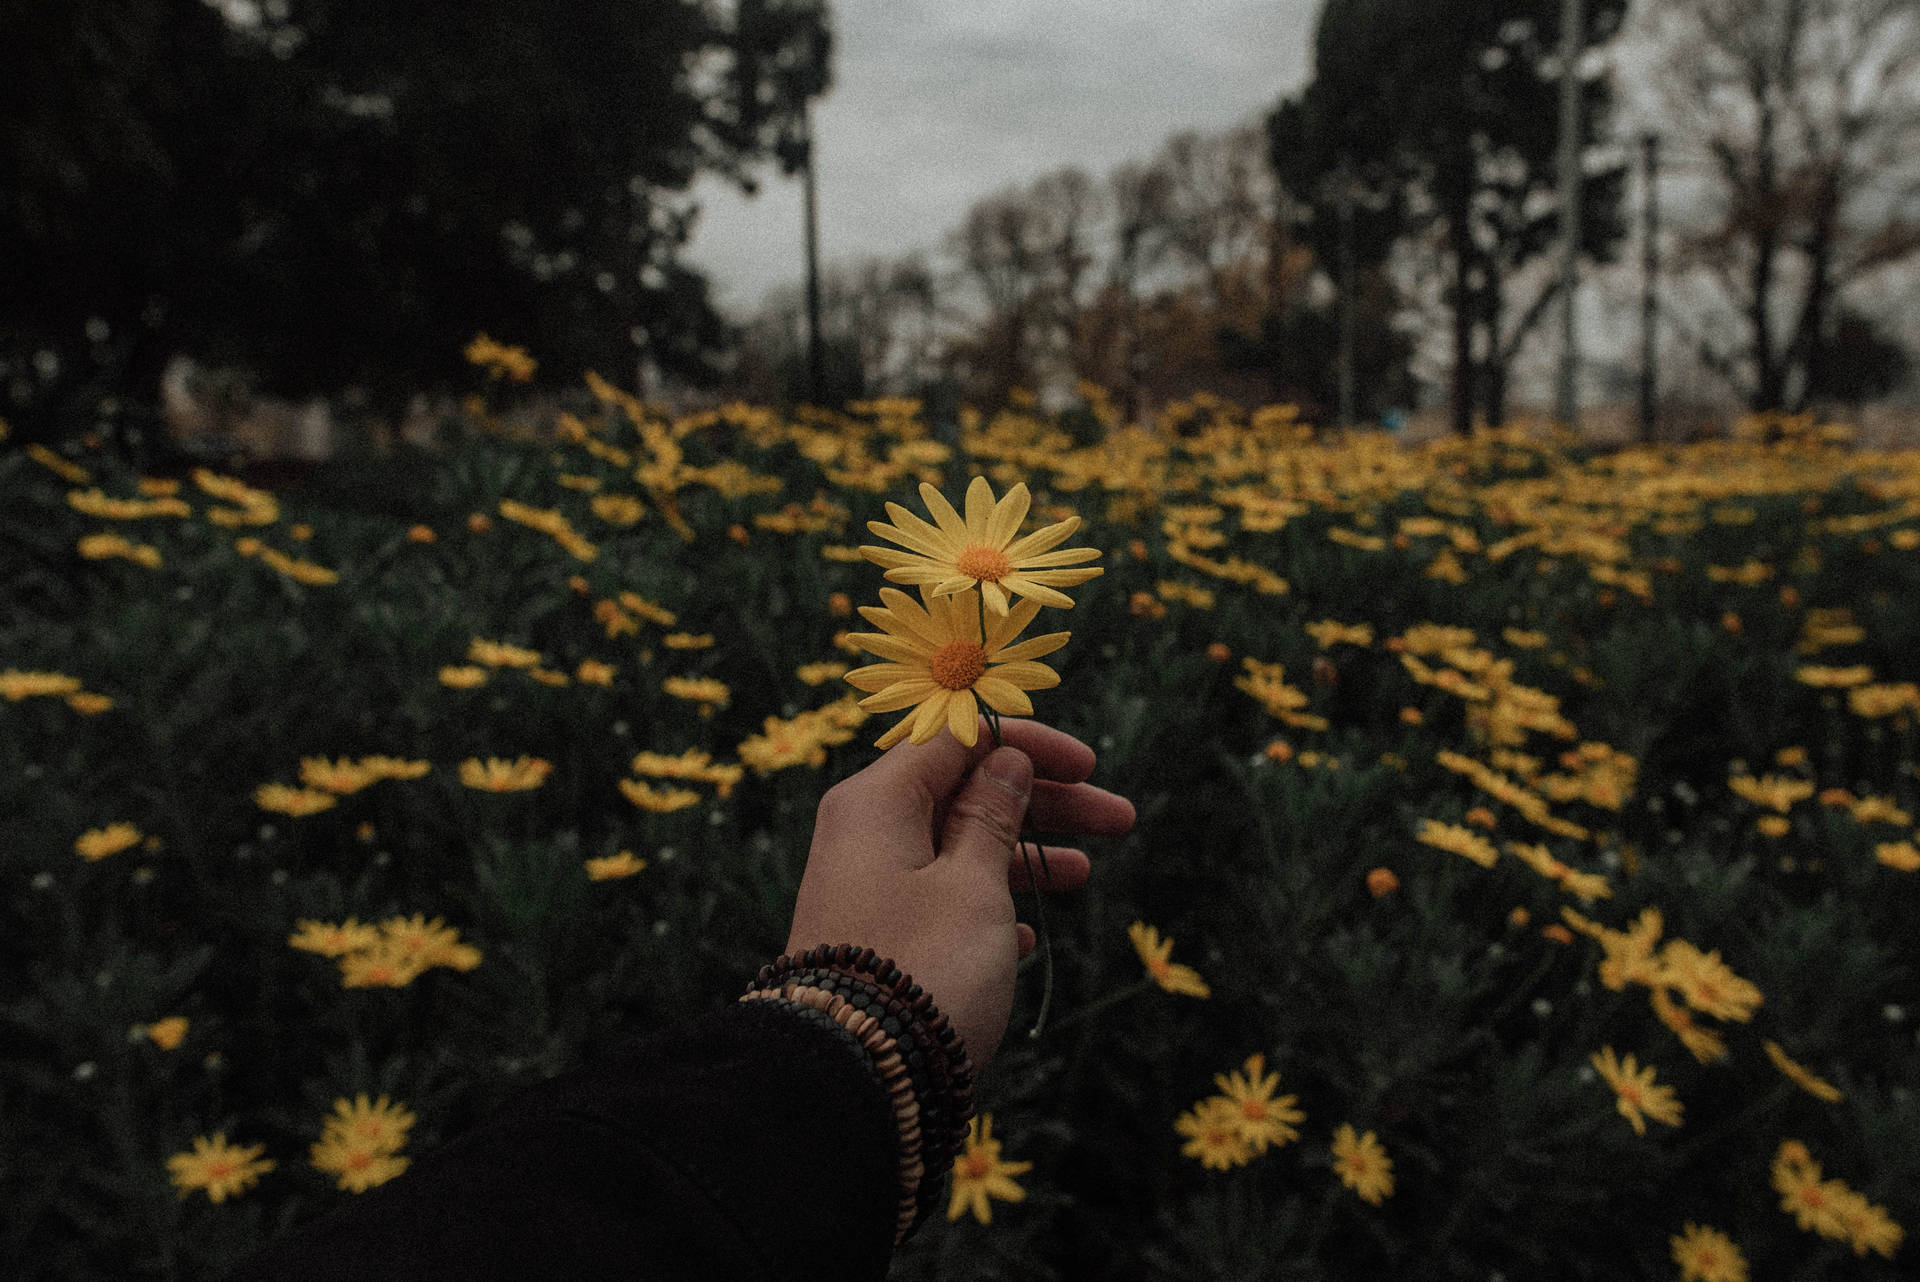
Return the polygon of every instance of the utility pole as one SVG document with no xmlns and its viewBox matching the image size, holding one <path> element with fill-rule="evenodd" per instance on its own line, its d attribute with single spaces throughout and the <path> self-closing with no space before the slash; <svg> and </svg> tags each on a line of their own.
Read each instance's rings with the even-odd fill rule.
<svg viewBox="0 0 1920 1282">
<path fill-rule="evenodd" d="M 1343 157 L 1337 173 L 1339 223 L 1340 312 L 1339 316 L 1337 413 L 1340 431 L 1351 430 L 1355 420 L 1355 358 L 1356 310 L 1355 301 L 1356 277 L 1354 239 L 1354 179 L 1350 163 Z"/>
<path fill-rule="evenodd" d="M 824 393 L 819 286 L 817 210 L 814 151 L 809 107 L 802 103 L 800 147 L 804 226 L 806 287 L 808 399 L 818 405 Z"/>
<path fill-rule="evenodd" d="M 1642 343 L 1639 416 L 1642 442 L 1651 444 L 1655 441 L 1657 377 L 1657 304 L 1656 289 L 1659 267 L 1657 234 L 1658 228 L 1657 180 L 1659 135 L 1649 132 L 1642 136 L 1644 189 L 1643 196 L 1642 244 L 1643 289 L 1641 312 Z"/>
<path fill-rule="evenodd" d="M 1559 57 L 1561 76 L 1558 165 L 1561 251 L 1561 347 L 1556 403 L 1556 420 L 1567 429 L 1577 428 L 1578 409 L 1576 384 L 1578 355 L 1575 315 L 1581 191 L 1580 103 L 1581 83 L 1577 72 L 1585 28 L 1583 0 L 1563 0 L 1562 31 Z"/>
</svg>

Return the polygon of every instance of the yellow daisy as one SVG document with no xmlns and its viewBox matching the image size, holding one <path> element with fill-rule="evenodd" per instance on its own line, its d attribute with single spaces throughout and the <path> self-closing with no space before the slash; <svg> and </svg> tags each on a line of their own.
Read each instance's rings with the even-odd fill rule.
<svg viewBox="0 0 1920 1282">
<path fill-rule="evenodd" d="M 1223 1096 L 1233 1107 L 1236 1127 L 1255 1153 L 1264 1153 L 1269 1146 L 1279 1147 L 1299 1137 L 1294 1124 L 1305 1120 L 1305 1115 L 1297 1109 L 1298 1097 L 1291 1094 L 1274 1098 L 1273 1093 L 1279 1082 L 1279 1073 L 1264 1074 L 1264 1055 L 1257 1053 L 1247 1059 L 1244 1070 L 1214 1076 Z"/>
<path fill-rule="evenodd" d="M 987 480 L 976 475 L 967 489 L 964 519 L 932 484 L 922 482 L 919 492 L 937 524 L 929 524 L 895 502 L 885 505 L 894 525 L 873 521 L 867 527 L 875 534 L 904 546 L 908 552 L 866 545 L 859 549 L 869 560 L 885 568 L 888 581 L 922 586 L 930 596 L 941 597 L 976 587 L 988 609 L 1000 617 L 1009 614 L 1011 593 L 1042 605 L 1070 608 L 1073 600 L 1057 588 L 1077 585 L 1103 573 L 1101 567 L 1065 568 L 1101 555 L 1095 548 L 1053 550 L 1078 528 L 1079 517 L 1071 517 L 1016 539 L 1032 502 L 1025 483 L 1017 483 L 997 503 Z"/>
<path fill-rule="evenodd" d="M 76 853 L 88 861 L 96 861 L 121 852 L 139 843 L 143 835 L 135 825 L 125 822 L 117 822 L 102 828 L 88 830 L 75 840 L 74 847 Z"/>
<path fill-rule="evenodd" d="M 308 816 L 336 805 L 337 799 L 333 794 L 314 789 L 298 788 L 270 782 L 257 788 L 254 795 L 256 804 L 262 809 L 297 817 Z"/>
<path fill-rule="evenodd" d="M 1153 981 L 1167 991 L 1202 998 L 1210 997 L 1210 989 L 1196 971 L 1186 965 L 1171 963 L 1169 959 L 1174 940 L 1170 937 L 1162 940 L 1156 928 L 1137 921 L 1129 926 L 1129 937 Z"/>
<path fill-rule="evenodd" d="M 951 1199 L 948 1212 L 948 1220 L 957 1220 L 968 1208 L 982 1225 L 991 1223 L 990 1197 L 1017 1203 L 1025 1199 L 1025 1192 L 1011 1177 L 1032 1169 L 1031 1161 L 1010 1162 L 1001 1159 L 1001 1143 L 991 1137 L 991 1113 L 974 1118 L 962 1152 L 954 1161 Z"/>
<path fill-rule="evenodd" d="M 1200 1102 L 1176 1119 L 1174 1126 L 1177 1133 L 1188 1138 L 1181 1151 L 1182 1155 L 1200 1161 L 1205 1168 L 1226 1171 L 1250 1161 L 1253 1154 L 1251 1146 L 1241 1129 L 1239 1110 L 1232 1100 L 1219 1095 Z"/>
<path fill-rule="evenodd" d="M 298 920 L 296 932 L 287 939 L 291 947 L 323 956 L 334 957 L 371 948 L 378 943 L 381 934 L 375 925 L 358 923 L 353 917 L 339 924 L 307 919 Z"/>
<path fill-rule="evenodd" d="M 645 858 L 635 856 L 631 850 L 623 850 L 614 855 L 585 860 L 585 868 L 590 879 L 596 881 L 616 879 L 634 875 L 646 868 L 647 862 Z"/>
<path fill-rule="evenodd" d="M 881 589 L 886 608 L 862 607 L 861 614 L 883 632 L 853 634 L 851 639 L 886 662 L 855 669 L 844 677 L 853 687 L 870 693 L 859 706 L 871 714 L 915 708 L 875 742 L 883 750 L 908 737 L 918 745 L 932 740 L 944 724 L 960 742 L 972 748 L 978 738 L 978 698 L 1003 715 L 1029 715 L 1034 711 L 1025 691 L 1055 687 L 1060 679 L 1052 669 L 1032 661 L 1063 646 L 1071 634 L 1052 633 L 1013 644 L 1014 638 L 1039 614 L 1040 602 L 1028 598 L 1010 612 L 991 618 L 982 634 L 978 595 L 970 591 L 943 596 L 922 585 L 923 608 L 898 589 Z"/>
<path fill-rule="evenodd" d="M 143 1030 L 144 1035 L 162 1050 L 169 1051 L 176 1049 L 184 1038 L 189 1028 L 190 1022 L 186 1017 L 177 1015 L 163 1018 L 145 1026 Z"/>
<path fill-rule="evenodd" d="M 1681 1282 L 1748 1282 L 1749 1274 L 1747 1261 L 1732 1240 L 1717 1230 L 1688 1222 L 1683 1233 L 1670 1238 L 1672 1257 L 1681 1270 Z"/>
<path fill-rule="evenodd" d="M 196 1189 L 204 1191 L 214 1204 L 246 1191 L 265 1173 L 274 1169 L 274 1161 L 260 1159 L 265 1145 L 229 1146 L 223 1132 L 210 1137 L 194 1137 L 192 1151 L 172 1155 L 166 1162 L 171 1180 L 183 1198 Z"/>
<path fill-rule="evenodd" d="M 1655 1068 L 1650 1065 L 1643 1069 L 1638 1068 L 1634 1054 L 1629 1053 L 1617 1059 L 1611 1046 L 1605 1046 L 1589 1058 L 1616 1095 L 1616 1107 L 1640 1136 L 1646 1133 L 1644 1117 L 1649 1117 L 1674 1127 L 1681 1125 L 1683 1109 L 1672 1088 L 1654 1084 Z"/>
<path fill-rule="evenodd" d="M 523 791 L 540 787 L 546 780 L 551 770 L 551 763 L 543 759 L 522 756 L 511 762 L 498 758 L 488 758 L 484 763 L 476 758 L 464 760 L 459 767 L 462 784 L 474 789 L 495 792 Z"/>
<path fill-rule="evenodd" d="M 1350 1124 L 1342 1123 L 1337 1130 L 1332 1144 L 1333 1168 L 1343 1184 L 1369 1203 L 1377 1206 L 1394 1191 L 1392 1163 L 1372 1131 L 1357 1134 Z"/>
</svg>

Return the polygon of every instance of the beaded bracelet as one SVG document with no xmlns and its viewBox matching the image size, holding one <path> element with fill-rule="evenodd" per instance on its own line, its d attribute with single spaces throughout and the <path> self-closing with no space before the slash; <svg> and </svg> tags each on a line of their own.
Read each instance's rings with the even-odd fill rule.
<svg viewBox="0 0 1920 1282">
<path fill-rule="evenodd" d="M 783 956 L 760 970 L 740 1000 L 778 1000 L 800 1009 L 820 1012 L 857 1037 L 887 1087 L 900 1137 L 900 1210 L 896 1222 L 895 1247 L 933 1211 L 943 1179 L 963 1145 L 973 1116 L 972 1067 L 960 1036 L 924 991 L 888 959 L 878 958 L 873 949 L 844 944 L 808 949 L 797 957 Z"/>
</svg>

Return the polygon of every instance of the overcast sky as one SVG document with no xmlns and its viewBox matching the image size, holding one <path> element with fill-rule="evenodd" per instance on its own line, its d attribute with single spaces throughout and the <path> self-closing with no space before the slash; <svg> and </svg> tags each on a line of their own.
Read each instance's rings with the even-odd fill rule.
<svg viewBox="0 0 1920 1282">
<path fill-rule="evenodd" d="M 1253 117 L 1305 83 L 1317 0 L 832 0 L 834 86 L 815 109 L 822 253 L 827 262 L 935 248 L 976 199 L 1072 163 L 1100 178 L 1121 161 L 1147 159 L 1167 136 L 1188 129 L 1219 133 Z M 798 184 L 771 174 L 756 198 L 707 179 L 694 189 L 703 210 L 686 259 L 709 274 L 720 305 L 738 314 L 754 310 L 768 289 L 801 279 L 802 232 Z"/>
</svg>

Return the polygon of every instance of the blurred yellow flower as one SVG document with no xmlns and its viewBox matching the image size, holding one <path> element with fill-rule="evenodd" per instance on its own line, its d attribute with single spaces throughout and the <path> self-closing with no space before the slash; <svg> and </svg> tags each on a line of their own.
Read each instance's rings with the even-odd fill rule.
<svg viewBox="0 0 1920 1282">
<path fill-rule="evenodd" d="M 893 525 L 870 520 L 868 529 L 909 551 L 867 546 L 860 550 L 872 562 L 885 568 L 888 581 L 922 586 L 924 596 L 938 598 L 975 588 L 989 613 L 1004 617 L 1009 613 L 1012 595 L 1057 608 L 1070 608 L 1073 600 L 1057 588 L 1079 585 L 1104 572 L 1098 567 L 1062 568 L 1099 557 L 1099 551 L 1089 548 L 1055 550 L 1081 523 L 1075 515 L 1022 537 L 1016 537 L 1032 503 L 1025 483 L 1017 483 L 997 502 L 987 479 L 976 475 L 967 488 L 964 519 L 932 484 L 923 482 L 918 490 L 936 524 L 930 524 L 891 501 L 885 506 Z"/>
<path fill-rule="evenodd" d="M 467 657 L 469 661 L 493 667 L 532 668 L 541 665 L 542 657 L 538 651 L 503 643 L 474 638 L 471 642 Z"/>
<path fill-rule="evenodd" d="M 184 1038 L 189 1028 L 189 1020 L 183 1016 L 169 1016 L 155 1021 L 145 1026 L 144 1035 L 163 1051 L 171 1051 L 177 1048 Z"/>
<path fill-rule="evenodd" d="M 129 560 L 146 568 L 158 568 L 162 563 L 161 552 L 151 545 L 136 544 L 117 534 L 103 532 L 84 536 L 78 541 L 77 550 L 83 558 L 96 560 L 114 558 Z"/>
<path fill-rule="evenodd" d="M 615 666 L 592 659 L 585 659 L 580 662 L 575 673 L 576 679 L 583 683 L 610 687 L 618 670 Z"/>
<path fill-rule="evenodd" d="M 56 673 L 8 669 L 0 672 L 0 695 L 12 703 L 33 696 L 66 696 L 78 693 L 83 689 L 79 679 Z"/>
<path fill-rule="evenodd" d="M 1784 814 L 1797 802 L 1813 796 L 1816 786 L 1812 781 L 1795 779 L 1771 774 L 1759 779 L 1743 774 L 1734 774 L 1729 779 L 1729 787 L 1733 792 L 1757 805 L 1768 807 Z"/>
<path fill-rule="evenodd" d="M 135 825 L 125 822 L 116 822 L 101 828 L 89 829 L 74 841 L 74 852 L 87 861 L 97 861 L 123 851 L 139 843 L 144 835 Z"/>
<path fill-rule="evenodd" d="M 65 701 L 74 711 L 86 716 L 96 715 L 111 709 L 115 702 L 108 696 L 85 691 L 65 696 Z"/>
<path fill-rule="evenodd" d="M 731 692 L 725 684 L 717 679 L 705 677 L 667 677 L 662 682 L 662 688 L 668 695 L 698 704 L 701 717 L 710 717 L 715 709 L 727 707 L 730 701 Z"/>
<path fill-rule="evenodd" d="M 259 786 L 254 793 L 255 802 L 261 809 L 296 817 L 309 816 L 334 806 L 338 799 L 333 794 L 315 789 L 293 787 L 276 782 Z"/>
<path fill-rule="evenodd" d="M 343 922 L 335 924 L 317 920 L 303 919 L 297 922 L 295 933 L 288 938 L 289 945 L 296 949 L 330 957 L 370 948 L 378 943 L 380 937 L 379 928 L 371 924 L 362 924 L 352 917 Z"/>
<path fill-rule="evenodd" d="M 662 638 L 662 643 L 667 649 L 684 650 L 694 650 L 710 648 L 715 644 L 715 637 L 711 634 L 695 634 L 683 632 L 666 633 Z"/>
<path fill-rule="evenodd" d="M 183 1199 L 194 1190 L 204 1191 L 211 1202 L 218 1204 L 230 1196 L 236 1196 L 252 1188 L 262 1175 L 274 1169 L 275 1162 L 261 1159 L 265 1145 L 229 1146 L 223 1132 L 210 1137 L 194 1137 L 192 1151 L 173 1155 L 165 1161 L 172 1182 Z"/>
<path fill-rule="evenodd" d="M 1737 975 L 1721 959 L 1717 950 L 1703 953 L 1686 939 L 1668 940 L 1659 954 L 1654 982 L 1673 988 L 1692 1009 L 1721 1020 L 1748 1021 L 1762 1001 L 1762 994 L 1753 984 Z"/>
<path fill-rule="evenodd" d="M 836 661 L 825 661 L 800 665 L 796 670 L 796 676 L 804 683 L 810 686 L 817 686 L 845 675 L 849 670 L 849 665 Z"/>
<path fill-rule="evenodd" d="M 316 1170 L 335 1175 L 337 1188 L 358 1194 L 384 1183 L 407 1170 L 410 1159 L 397 1155 L 416 1119 L 410 1111 L 393 1104 L 384 1096 L 372 1103 L 363 1092 L 351 1102 L 337 1098 L 333 1114 L 324 1120 L 321 1139 L 310 1147 L 310 1163 Z"/>
<path fill-rule="evenodd" d="M 1331 1146 L 1334 1171 L 1344 1185 L 1369 1204 L 1377 1206 L 1394 1192 L 1393 1164 L 1372 1130 L 1357 1134 L 1352 1124 L 1342 1123 L 1337 1129 Z"/>
<path fill-rule="evenodd" d="M 990 1197 L 1016 1203 L 1025 1199 L 1025 1191 L 1011 1178 L 1032 1169 L 1031 1161 L 1006 1161 L 1001 1158 L 1001 1142 L 991 1137 L 992 1115 L 988 1113 L 973 1118 L 961 1153 L 956 1156 L 952 1170 L 952 1189 L 947 1218 L 954 1222 L 968 1209 L 982 1225 L 991 1224 Z"/>
<path fill-rule="evenodd" d="M 488 674 L 485 668 L 473 665 L 444 666 L 438 672 L 438 679 L 441 684 L 456 689 L 469 689 L 478 687 L 488 681 Z"/>
<path fill-rule="evenodd" d="M 1920 849 L 1916 849 L 1912 842 L 1903 840 L 1899 842 L 1875 844 L 1875 857 L 1877 861 L 1891 868 L 1906 872 L 1920 871 Z"/>
<path fill-rule="evenodd" d="M 1837 1103 L 1843 1099 L 1843 1094 L 1835 1087 L 1786 1055 L 1784 1050 L 1775 1040 L 1764 1040 L 1763 1049 L 1776 1068 L 1803 1090 L 1826 1103 Z"/>
<path fill-rule="evenodd" d="M 646 783 L 638 780 L 623 779 L 618 781 L 621 792 L 637 807 L 655 813 L 671 813 L 699 804 L 700 794 L 692 790 L 675 788 L 657 789 Z"/>
<path fill-rule="evenodd" d="M 463 353 L 468 362 L 484 369 L 492 376 L 516 382 L 529 382 L 537 369 L 537 363 L 523 347 L 502 344 L 480 332 L 470 343 Z"/>
<path fill-rule="evenodd" d="M 369 948 L 346 953 L 339 958 L 343 988 L 390 987 L 405 987 L 427 969 L 418 959 L 407 955 L 383 939 Z"/>
<path fill-rule="evenodd" d="M 1255 1154 L 1263 1153 L 1270 1147 L 1280 1147 L 1300 1136 L 1294 1125 L 1306 1119 L 1297 1107 L 1298 1099 L 1296 1095 L 1272 1096 L 1280 1081 L 1278 1072 L 1266 1073 L 1264 1055 L 1257 1052 L 1248 1058 L 1242 1071 L 1215 1075 L 1215 1081 L 1234 1112 L 1235 1126 Z"/>
<path fill-rule="evenodd" d="M 482 956 L 478 950 L 460 941 L 456 930 L 445 925 L 441 918 L 426 919 L 424 914 L 388 917 L 379 924 L 380 941 L 374 948 L 387 948 L 419 965 L 421 969 L 442 966 L 464 972 L 471 970 L 480 964 Z"/>
<path fill-rule="evenodd" d="M 1601 1051 L 1590 1056 L 1590 1060 L 1616 1096 L 1616 1107 L 1638 1134 L 1645 1135 L 1645 1118 L 1650 1117 L 1669 1126 L 1681 1126 L 1683 1109 L 1671 1087 L 1654 1084 L 1655 1067 L 1639 1068 L 1632 1052 L 1618 1059 L 1611 1046 L 1603 1046 Z"/>
<path fill-rule="evenodd" d="M 1421 821 L 1421 830 L 1414 835 L 1417 841 L 1442 850 L 1460 855 L 1486 868 L 1494 867 L 1498 859 L 1498 852 L 1491 842 L 1464 826 L 1447 824 L 1428 818 Z"/>
<path fill-rule="evenodd" d="M 1681 1282 L 1749 1282 L 1748 1262 L 1731 1239 L 1717 1230 L 1687 1222 L 1682 1234 L 1671 1236 L 1670 1243 L 1672 1257 L 1681 1270 Z"/>
<path fill-rule="evenodd" d="M 1239 1111 L 1233 1100 L 1218 1095 L 1200 1102 L 1175 1120 L 1174 1129 L 1188 1140 L 1181 1149 L 1182 1155 L 1199 1160 L 1206 1169 L 1228 1170 L 1249 1162 L 1253 1155 L 1252 1146 L 1242 1132 Z"/>
<path fill-rule="evenodd" d="M 345 757 L 333 762 L 324 757 L 310 757 L 300 759 L 300 780 L 304 786 L 342 795 L 350 795 L 380 780 L 379 774 Z"/>
<path fill-rule="evenodd" d="M 483 762 L 476 758 L 464 759 L 459 768 L 461 782 L 469 788 L 499 793 L 532 790 L 544 784 L 552 769 L 551 763 L 543 759 L 523 756 L 510 762 L 493 756 Z"/>
<path fill-rule="evenodd" d="M 1171 963 L 1169 959 L 1175 941 L 1170 937 L 1162 940 L 1157 929 L 1137 920 L 1129 926 L 1128 935 L 1152 981 L 1170 993 L 1206 998 L 1210 995 L 1209 987 L 1194 969 L 1182 964 Z"/>
<path fill-rule="evenodd" d="M 590 880 L 598 881 L 622 878 L 634 875 L 646 868 L 647 862 L 645 858 L 635 856 L 631 850 L 623 850 L 614 855 L 588 859 L 584 865 Z"/>
</svg>

